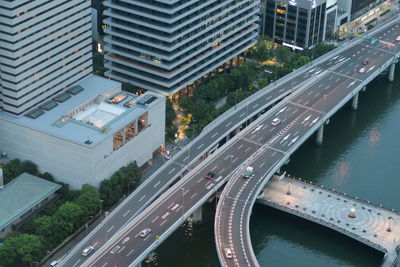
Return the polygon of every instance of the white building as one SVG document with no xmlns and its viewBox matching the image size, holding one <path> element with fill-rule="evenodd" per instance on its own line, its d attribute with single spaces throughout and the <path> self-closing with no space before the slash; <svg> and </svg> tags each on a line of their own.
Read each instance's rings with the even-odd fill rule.
<svg viewBox="0 0 400 267">
<path fill-rule="evenodd" d="M 105 66 L 108 70 L 106 76 L 120 81 L 129 83 L 137 87 L 166 95 L 171 95 L 186 87 L 190 87 L 194 82 L 223 65 L 232 65 L 230 61 L 256 43 L 259 25 L 259 0 L 191 0 L 183 1 L 159 0 L 155 1 L 141 0 L 122 1 L 116 0 L 103 1 L 106 9 L 103 14 L 107 17 L 104 22 L 108 27 L 103 31 L 108 35 L 104 40 L 110 44 L 104 48 L 108 53 L 105 58 L 107 61 Z"/>
<path fill-rule="evenodd" d="M 41 172 L 48 172 L 54 175 L 57 180 L 67 183 L 74 189 L 80 188 L 82 184 L 88 183 L 97 186 L 103 179 L 108 178 L 121 167 L 126 165 L 130 162 L 136 161 L 140 166 L 150 160 L 154 151 L 164 144 L 165 122 L 165 97 L 149 92 L 139 96 L 121 91 L 120 83 L 96 76 L 91 75 L 63 92 L 19 117 L 13 116 L 4 112 L 0 113 L 0 146 L 1 152 L 5 152 L 12 158 L 18 158 L 22 160 L 31 160 L 37 164 Z"/>
<path fill-rule="evenodd" d="M 50 98 L 85 77 L 92 72 L 91 35 L 91 16 L 90 1 L 84 0 L 59 0 L 55 1 L 41 0 L 11 0 L 7 1 L 0 1 L 0 108 L 9 113 L 19 116 L 42 101 Z"/>
</svg>

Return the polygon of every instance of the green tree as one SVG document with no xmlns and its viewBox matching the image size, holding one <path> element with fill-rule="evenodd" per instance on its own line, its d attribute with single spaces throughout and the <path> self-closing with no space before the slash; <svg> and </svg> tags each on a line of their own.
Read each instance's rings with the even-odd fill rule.
<svg viewBox="0 0 400 267">
<path fill-rule="evenodd" d="M 84 218 L 84 210 L 77 204 L 71 202 L 67 202 L 60 206 L 60 207 L 54 215 L 57 220 L 61 220 L 70 223 L 72 223 L 73 227 L 73 230 L 75 230 L 79 228 L 79 227 L 86 218 Z"/>
<path fill-rule="evenodd" d="M 295 60 L 292 62 L 291 68 L 294 69 L 300 68 L 302 66 L 310 62 L 310 58 L 307 56 L 301 56 L 299 57 Z"/>
<path fill-rule="evenodd" d="M 281 65 L 289 62 L 290 60 L 291 51 L 290 51 L 288 47 L 284 46 L 278 46 L 275 50 L 275 55 L 278 60 L 281 64 Z"/>
<path fill-rule="evenodd" d="M 116 203 L 118 201 L 119 197 L 113 191 L 113 187 L 110 179 L 106 179 L 101 182 L 99 189 L 100 196 L 103 201 L 103 207 L 106 208 L 110 207 Z"/>
<path fill-rule="evenodd" d="M 100 201 L 100 197 L 95 187 L 91 185 L 87 184 L 84 184 L 81 189 L 80 191 L 80 195 L 74 202 L 81 208 L 83 212 L 82 216 L 87 216 L 96 214 L 100 209 L 101 204 Z"/>
<path fill-rule="evenodd" d="M 167 99 L 166 102 L 166 125 L 171 125 L 176 118 L 176 114 L 174 108 L 173 110 L 173 105 L 171 101 Z"/>
<path fill-rule="evenodd" d="M 3 246 L 0 246 L 0 262 L 1 266 L 6 267 L 19 266 L 23 267 L 26 266 L 30 266 L 32 262 L 39 262 L 43 255 L 44 247 L 43 243 L 42 238 L 36 235 L 28 234 L 22 234 L 9 237 L 4 242 Z"/>
<path fill-rule="evenodd" d="M 18 159 L 14 159 L 12 160 L 4 166 L 3 171 L 4 179 L 4 183 L 6 184 L 18 176 L 23 172 L 21 168 L 22 162 Z"/>
<path fill-rule="evenodd" d="M 43 237 L 44 240 L 46 244 L 46 246 L 50 247 L 54 247 L 62 241 L 65 237 L 63 233 L 58 231 L 57 219 L 53 216 L 40 216 L 34 220 L 35 229 L 35 234 Z"/>
</svg>

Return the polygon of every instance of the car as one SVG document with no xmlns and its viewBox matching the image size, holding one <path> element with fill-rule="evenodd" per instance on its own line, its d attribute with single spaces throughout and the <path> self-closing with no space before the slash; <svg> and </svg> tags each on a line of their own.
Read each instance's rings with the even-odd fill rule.
<svg viewBox="0 0 400 267">
<path fill-rule="evenodd" d="M 278 125 L 281 121 L 279 118 L 274 118 L 271 123 L 272 126 L 274 126 Z"/>
<path fill-rule="evenodd" d="M 366 72 L 366 68 L 362 67 L 364 68 L 359 69 L 359 73 L 365 73 Z"/>
<path fill-rule="evenodd" d="M 363 61 L 362 64 L 364 65 L 368 65 L 369 63 L 369 61 L 367 59 Z"/>
<path fill-rule="evenodd" d="M 214 178 L 215 174 L 212 172 L 208 172 L 204 177 L 204 178 L 209 179 L 210 179 Z"/>
<path fill-rule="evenodd" d="M 229 259 L 233 257 L 233 254 L 231 249 L 230 248 L 226 248 L 224 249 L 225 255 L 225 257 Z"/>
<path fill-rule="evenodd" d="M 246 179 L 248 179 L 254 176 L 254 174 L 253 167 L 249 166 L 248 166 L 243 173 L 243 177 Z"/>
<path fill-rule="evenodd" d="M 144 237 L 148 236 L 151 231 L 151 229 L 149 228 L 145 228 L 147 229 L 143 229 L 139 234 L 139 236 L 142 238 L 146 238 Z"/>
<path fill-rule="evenodd" d="M 396 41 L 400 41 L 400 36 L 397 36 L 396 39 Z"/>
<path fill-rule="evenodd" d="M 84 256 L 88 256 L 94 249 L 94 248 L 93 246 L 89 246 L 87 247 L 82 251 L 82 255 Z"/>
<path fill-rule="evenodd" d="M 55 260 L 51 262 L 49 266 L 52 267 L 54 267 L 58 265 L 60 263 L 56 260 Z"/>
</svg>

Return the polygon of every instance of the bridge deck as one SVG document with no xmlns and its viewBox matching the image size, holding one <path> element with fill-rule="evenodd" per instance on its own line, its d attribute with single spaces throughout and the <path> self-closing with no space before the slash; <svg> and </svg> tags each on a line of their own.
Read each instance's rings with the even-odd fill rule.
<svg viewBox="0 0 400 267">
<path fill-rule="evenodd" d="M 333 190 L 311 184 L 298 180 L 286 177 L 281 179 L 275 175 L 264 188 L 263 193 L 259 198 L 258 202 L 293 214 L 331 228 L 385 253 L 385 258 L 382 266 L 392 266 L 397 259 L 396 249 L 398 250 L 400 242 L 400 213 L 387 209 L 369 202 L 364 201 Z M 354 219 L 349 215 L 354 208 Z"/>
</svg>

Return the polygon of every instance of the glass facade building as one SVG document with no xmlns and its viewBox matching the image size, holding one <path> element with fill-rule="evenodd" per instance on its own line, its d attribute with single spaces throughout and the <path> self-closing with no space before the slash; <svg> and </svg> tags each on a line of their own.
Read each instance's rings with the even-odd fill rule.
<svg viewBox="0 0 400 267">
<path fill-rule="evenodd" d="M 139 88 L 156 92 L 166 95 L 174 94 L 246 50 L 257 42 L 260 0 L 133 0 L 129 1 L 119 0 L 104 0 L 105 9 L 104 14 L 105 18 L 104 23 L 108 26 L 104 31 L 107 35 L 105 49 L 107 53 L 105 66 L 108 70 L 106 76 L 120 81 L 129 83 Z"/>
<path fill-rule="evenodd" d="M 272 38 L 276 43 L 299 47 L 310 47 L 324 40 L 325 38 L 325 27 L 326 23 L 325 19 L 326 5 L 326 1 L 292 0 L 267 0 L 266 3 L 264 26 L 264 33 Z"/>
<path fill-rule="evenodd" d="M 0 2 L 0 108 L 10 114 L 18 116 L 45 100 L 54 97 L 66 88 L 90 74 L 92 70 L 91 23 L 90 1 L 82 0 L 9 0 Z"/>
</svg>

